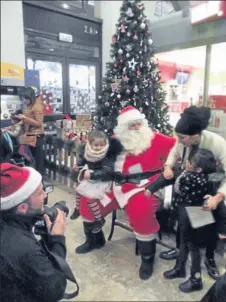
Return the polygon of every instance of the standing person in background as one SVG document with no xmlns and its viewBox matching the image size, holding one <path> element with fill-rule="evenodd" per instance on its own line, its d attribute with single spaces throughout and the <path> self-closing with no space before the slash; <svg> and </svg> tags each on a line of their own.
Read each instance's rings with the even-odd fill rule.
<svg viewBox="0 0 226 302">
<path fill-rule="evenodd" d="M 171 179 L 174 177 L 173 168 L 178 159 L 182 158 L 182 169 L 193 146 L 196 146 L 212 151 L 217 162 L 219 162 L 225 172 L 225 176 L 222 181 L 220 186 L 214 196 L 207 195 L 203 198 L 208 198 L 208 202 L 205 207 L 210 210 L 215 210 L 221 201 L 225 200 L 226 194 L 226 141 L 219 135 L 206 130 L 208 126 L 210 115 L 210 109 L 204 107 L 200 108 L 192 106 L 185 110 L 175 128 L 175 131 L 178 137 L 178 141 L 170 152 L 164 168 L 164 177 L 167 179 Z M 206 250 L 206 255 L 205 264 L 208 270 L 209 275 L 214 279 L 218 278 L 220 274 L 214 259 L 214 253 L 217 243 L 217 233 L 209 243 Z M 170 260 L 177 259 L 178 253 L 176 249 L 172 249 L 160 254 L 161 259 Z M 177 248 L 180 246 L 180 240 L 177 241 Z M 178 229 L 178 238 L 179 240 L 179 227 Z"/>
<path fill-rule="evenodd" d="M 35 161 L 36 170 L 42 175 L 44 174 L 44 155 L 43 150 L 44 128 L 43 122 L 44 118 L 44 109 L 41 100 L 40 96 L 36 96 L 34 91 L 31 87 L 27 87 L 25 91 L 23 98 L 24 98 L 24 102 L 27 106 L 27 108 L 23 114 L 16 115 L 16 119 L 23 120 L 24 128 L 24 144 L 26 144 L 26 139 L 28 143 L 29 141 L 29 145 L 32 145 L 32 140 L 34 145 L 30 148 Z M 35 143 L 36 140 L 36 145 Z"/>
</svg>

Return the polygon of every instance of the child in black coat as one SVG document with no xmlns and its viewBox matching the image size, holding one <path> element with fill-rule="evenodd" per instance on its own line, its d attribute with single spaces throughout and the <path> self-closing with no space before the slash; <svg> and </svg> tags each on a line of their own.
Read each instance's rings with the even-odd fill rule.
<svg viewBox="0 0 226 302">
<path fill-rule="evenodd" d="M 110 191 L 113 179 L 114 179 L 114 166 L 117 155 L 122 151 L 122 147 L 119 141 L 115 139 L 108 139 L 105 133 L 94 130 L 88 134 L 88 142 L 82 145 L 79 152 L 77 164 L 74 168 L 74 172 L 72 172 L 72 179 L 78 182 L 76 189 L 76 208 L 73 214 L 74 218 L 75 219 L 80 216 L 79 212 L 80 204 L 80 200 L 82 196 L 86 197 L 91 200 L 88 204 L 95 218 L 96 222 L 95 226 L 92 231 L 93 233 L 97 233 L 104 224 L 105 220 L 101 215 L 100 209 L 96 200 L 100 200 L 103 205 L 107 205 L 108 201 L 110 201 L 106 193 Z M 81 166 L 83 167 L 78 176 L 77 175 L 78 170 Z"/>
<path fill-rule="evenodd" d="M 216 161 L 212 152 L 206 149 L 199 149 L 198 148 L 191 150 L 188 160 L 186 164 L 186 168 L 176 180 L 174 187 L 175 193 L 173 201 L 173 206 L 178 208 L 179 220 L 179 225 L 181 240 L 179 256 L 176 263 L 175 267 L 171 270 L 164 273 L 164 277 L 167 279 L 181 278 L 186 276 L 186 272 L 185 268 L 189 251 L 191 254 L 191 277 L 185 282 L 179 285 L 180 290 L 187 293 L 202 289 L 201 266 L 200 247 L 206 244 L 207 240 L 210 240 L 217 232 L 226 235 L 226 207 L 223 200 L 218 206 L 217 209 L 212 212 L 217 222 L 197 229 L 192 228 L 186 211 L 186 207 L 194 206 L 203 207 L 204 203 L 204 195 L 211 194 L 210 189 L 209 174 L 210 174 L 216 171 Z"/>
</svg>

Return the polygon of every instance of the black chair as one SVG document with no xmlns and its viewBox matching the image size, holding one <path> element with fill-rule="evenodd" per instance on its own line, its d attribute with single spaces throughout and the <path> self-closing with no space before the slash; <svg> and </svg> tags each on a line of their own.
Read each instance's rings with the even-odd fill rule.
<svg viewBox="0 0 226 302">
<path fill-rule="evenodd" d="M 133 229 L 124 223 L 121 222 L 117 220 L 117 210 L 114 210 L 112 213 L 112 218 L 110 234 L 109 233 L 108 241 L 110 241 L 112 239 L 114 232 L 116 226 L 117 226 L 130 232 L 133 232 Z M 158 233 L 158 235 L 157 244 L 158 244 L 167 248 L 170 249 L 175 248 L 169 245 L 164 242 L 163 243 L 162 236 L 162 231 L 161 226 L 160 224 L 160 229 Z M 135 249 L 135 255 L 139 255 L 138 241 L 136 238 Z M 163 209 L 161 208 L 157 211 L 159 212 Z M 158 218 L 158 215 L 157 216 Z"/>
</svg>

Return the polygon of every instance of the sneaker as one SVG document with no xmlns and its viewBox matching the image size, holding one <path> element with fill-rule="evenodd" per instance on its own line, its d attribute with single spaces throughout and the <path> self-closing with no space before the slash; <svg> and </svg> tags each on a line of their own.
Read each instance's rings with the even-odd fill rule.
<svg viewBox="0 0 226 302">
<path fill-rule="evenodd" d="M 94 226 L 92 230 L 92 233 L 95 234 L 99 232 L 100 232 L 100 231 L 105 223 L 106 222 L 104 218 L 101 218 L 101 220 L 97 220 L 94 222 Z"/>
<path fill-rule="evenodd" d="M 171 249 L 167 251 L 161 252 L 159 256 L 161 259 L 168 260 L 173 260 L 177 259 L 178 255 L 178 252 L 176 248 L 172 248 L 174 249 Z"/>
</svg>

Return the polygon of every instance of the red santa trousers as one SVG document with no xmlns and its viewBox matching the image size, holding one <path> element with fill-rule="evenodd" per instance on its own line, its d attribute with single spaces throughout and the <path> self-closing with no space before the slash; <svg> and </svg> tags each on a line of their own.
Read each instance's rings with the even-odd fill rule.
<svg viewBox="0 0 226 302">
<path fill-rule="evenodd" d="M 130 198 L 127 204 L 123 209 L 126 213 L 129 219 L 130 226 L 132 227 L 134 232 L 139 235 L 150 235 L 154 234 L 158 232 L 160 227 L 156 218 L 156 211 L 158 210 L 160 203 L 158 199 L 154 195 L 148 196 L 148 197 L 144 195 L 144 192 L 140 192 Z M 88 205 L 91 200 L 84 197 L 82 197 L 80 203 L 80 213 L 83 218 L 89 221 L 94 221 L 94 217 L 92 212 Z M 101 203 L 97 201 L 99 205 L 102 216 L 104 217 L 113 211 L 120 208 L 116 200 L 113 198 L 111 202 L 104 208 Z"/>
</svg>

